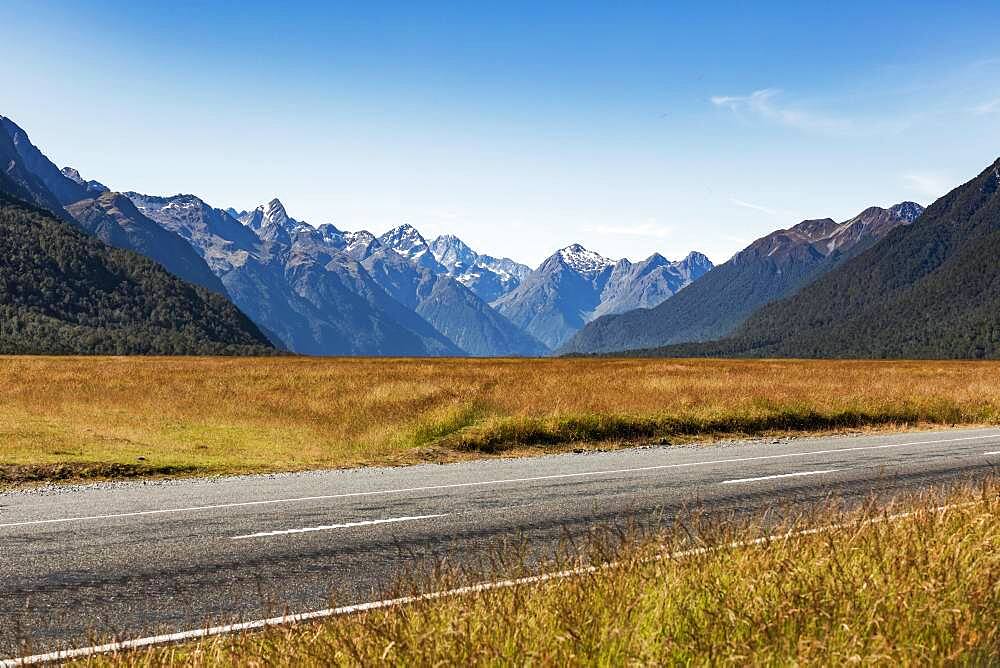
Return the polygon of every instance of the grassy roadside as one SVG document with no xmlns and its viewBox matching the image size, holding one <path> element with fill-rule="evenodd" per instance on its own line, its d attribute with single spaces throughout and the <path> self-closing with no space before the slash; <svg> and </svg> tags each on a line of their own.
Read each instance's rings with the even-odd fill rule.
<svg viewBox="0 0 1000 668">
<path fill-rule="evenodd" d="M 1000 490 L 994 483 L 906 500 L 890 508 L 872 507 L 847 514 L 830 510 L 770 531 L 771 541 L 747 545 L 762 534 L 759 526 L 700 528 L 698 545 L 713 549 L 684 557 L 664 556 L 691 548 L 690 533 L 680 532 L 627 541 L 612 554 L 600 542 L 595 548 L 599 558 L 612 556 L 620 566 L 572 578 L 434 600 L 323 621 L 93 658 L 84 663 L 97 666 L 224 665 L 608 665 L 842 665 L 851 663 L 886 665 L 992 664 L 1000 651 Z M 442 574 L 431 586 L 441 590 L 461 582 Z M 801 535 L 803 529 L 832 526 L 829 530 Z M 582 563 L 575 561 L 552 566 L 558 568 Z M 957 503 L 945 512 L 933 509 Z"/>
<path fill-rule="evenodd" d="M 207 358 L 78 358 L 0 357 L 0 486 L 57 480 L 259 472 L 455 460 L 499 454 L 533 454 L 597 445 L 603 447 L 721 437 L 942 425 L 1000 423 L 1000 362 L 922 362 L 610 359 L 478 360 L 425 359 Z"/>
</svg>

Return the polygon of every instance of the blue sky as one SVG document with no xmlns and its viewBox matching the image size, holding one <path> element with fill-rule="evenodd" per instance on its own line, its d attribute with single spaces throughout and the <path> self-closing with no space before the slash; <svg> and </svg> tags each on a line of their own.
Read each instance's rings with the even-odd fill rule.
<svg viewBox="0 0 1000 668">
<path fill-rule="evenodd" d="M 0 62 L 4 62 L 0 112 L 21 124 L 53 160 L 117 189 L 159 194 L 193 192 L 217 207 L 251 208 L 278 195 L 295 218 L 379 233 L 400 222 L 413 223 L 427 235 L 454 232 L 479 250 L 534 263 L 575 240 L 610 257 L 642 258 L 656 251 L 673 258 L 697 248 L 719 263 L 760 235 L 811 217 L 846 219 L 871 204 L 889 205 L 909 198 L 925 204 L 979 172 L 1000 153 L 1000 2 L 811 3 L 311 3 L 229 3 L 53 2 L 8 1 L 0 28 Z"/>
</svg>

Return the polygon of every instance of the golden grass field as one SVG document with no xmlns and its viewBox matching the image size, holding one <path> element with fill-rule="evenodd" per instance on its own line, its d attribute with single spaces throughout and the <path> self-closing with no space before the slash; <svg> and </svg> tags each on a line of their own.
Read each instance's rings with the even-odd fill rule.
<svg viewBox="0 0 1000 668">
<path fill-rule="evenodd" d="M 92 658 L 81 663 L 113 667 L 163 666 L 490 665 L 887 665 L 994 665 L 1000 653 L 1000 503 L 996 483 L 905 499 L 892 508 L 873 506 L 845 513 L 830 509 L 767 531 L 772 540 L 754 543 L 763 533 L 756 525 L 724 528 L 699 527 L 697 545 L 708 549 L 691 555 L 691 534 L 681 532 L 627 539 L 610 555 L 596 543 L 597 559 L 613 558 L 618 565 L 582 575 L 547 582 L 424 601 L 367 613 Z M 423 591 L 438 591 L 462 582 L 459 576 L 440 574 L 436 582 L 419 584 Z M 551 565 L 553 569 L 589 562 L 584 559 Z"/>
<path fill-rule="evenodd" d="M 527 454 L 571 448 L 671 442 L 720 436 L 1000 422 L 1000 362 L 757 361 L 638 359 L 552 359 L 530 360 L 318 358 L 78 358 L 0 357 L 0 483 L 106 476 L 229 473 L 440 461 L 499 453 Z"/>
</svg>

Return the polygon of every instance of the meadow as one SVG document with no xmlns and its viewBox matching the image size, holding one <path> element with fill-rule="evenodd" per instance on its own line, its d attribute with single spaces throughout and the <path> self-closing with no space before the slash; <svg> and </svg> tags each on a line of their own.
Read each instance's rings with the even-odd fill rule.
<svg viewBox="0 0 1000 668">
<path fill-rule="evenodd" d="M 353 615 L 90 658 L 81 664 L 115 667 L 161 666 L 492 665 L 993 665 L 1000 652 L 1000 503 L 995 482 L 904 499 L 889 507 L 874 504 L 850 511 L 826 508 L 782 526 L 705 527 L 630 538 L 616 544 L 597 536 L 587 551 L 550 567 L 583 570 L 562 578 L 432 599 Z M 461 575 L 441 571 L 433 582 L 413 585 L 423 591 L 440 591 L 462 583 Z M 580 568 L 596 561 L 606 567 Z"/>
<path fill-rule="evenodd" d="M 447 461 L 472 457 L 527 455 L 576 449 L 674 443 L 713 438 L 944 425 L 1000 424 L 1000 362 L 603 359 L 492 359 L 40 357 L 0 357 L 0 485 L 83 478 L 241 473 Z"/>
</svg>

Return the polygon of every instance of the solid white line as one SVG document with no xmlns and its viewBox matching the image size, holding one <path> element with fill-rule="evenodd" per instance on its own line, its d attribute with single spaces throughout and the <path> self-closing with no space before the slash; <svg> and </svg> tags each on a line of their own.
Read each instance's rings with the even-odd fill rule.
<svg viewBox="0 0 1000 668">
<path fill-rule="evenodd" d="M 820 470 L 800 472 L 755 477 L 738 479 L 734 479 L 722 481 L 720 484 L 736 484 L 795 477 L 816 475 L 835 472 L 844 469 L 828 469 L 826 470 Z"/>
<path fill-rule="evenodd" d="M 1000 451 L 989 451 L 984 453 L 984 455 L 989 456 L 991 456 L 1000 455 Z"/>
<path fill-rule="evenodd" d="M 448 514 L 431 514 L 429 515 L 407 516 L 374 520 L 358 521 L 354 522 L 292 529 L 261 532 L 231 537 L 235 540 L 306 533 L 384 524 L 395 523 L 427 519 L 444 517 Z"/>
<path fill-rule="evenodd" d="M 819 455 L 879 450 L 997 438 L 1000 434 L 987 435 L 856 447 L 838 448 L 816 451 L 754 456 L 629 468 L 558 474 L 529 477 L 432 485 L 416 487 L 287 498 L 152 510 L 4 523 L 0 524 L 0 528 L 107 519 L 243 507 L 374 496 L 497 485 L 560 479 L 590 477 L 693 467 L 721 464 L 793 458 L 805 458 Z"/>
<path fill-rule="evenodd" d="M 414 603 L 564 579 L 622 567 L 621 562 L 610 562 L 600 565 L 587 566 L 519 578 L 483 583 L 442 591 L 325 609 L 264 619 L 179 632 L 16 658 L 0 660 L 0 668 L 14 668 L 22 666 L 54 662 L 158 645 L 198 639 L 244 631 L 248 631 L 399 606 Z M 851 527 L 852 523 L 839 523 L 745 541 L 739 541 L 717 547 L 702 547 L 660 555 L 642 561 L 656 562 L 705 554 L 722 549 L 734 549 L 768 544 L 777 540 L 786 540 Z M 984 501 L 975 501 L 941 506 L 930 509 L 905 512 L 863 520 L 859 526 L 864 526 L 900 520 L 925 512 L 935 513 L 979 505 Z"/>
</svg>

